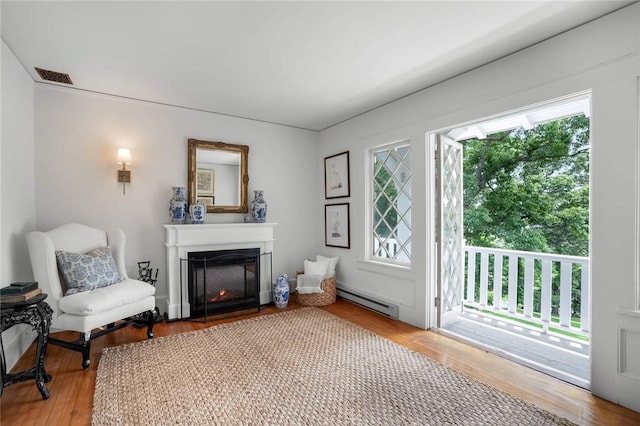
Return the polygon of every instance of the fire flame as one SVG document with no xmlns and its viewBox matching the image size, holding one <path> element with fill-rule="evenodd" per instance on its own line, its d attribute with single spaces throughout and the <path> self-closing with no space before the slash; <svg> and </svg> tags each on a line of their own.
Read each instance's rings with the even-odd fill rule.
<svg viewBox="0 0 640 426">
<path fill-rule="evenodd" d="M 237 299 L 241 297 L 238 293 L 237 291 L 230 289 L 220 289 L 216 295 L 214 292 L 214 295 L 210 297 L 209 301 L 212 302 L 216 302 L 228 300 Z"/>
</svg>

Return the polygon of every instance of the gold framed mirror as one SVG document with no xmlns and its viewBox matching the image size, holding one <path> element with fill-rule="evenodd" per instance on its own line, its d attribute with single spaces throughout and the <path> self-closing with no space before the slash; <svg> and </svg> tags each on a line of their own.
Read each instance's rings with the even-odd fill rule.
<svg viewBox="0 0 640 426">
<path fill-rule="evenodd" d="M 188 139 L 188 202 L 191 206 L 197 200 L 206 205 L 208 213 L 248 213 L 248 157 L 249 147 L 245 145 L 239 145 L 193 139 Z"/>
</svg>

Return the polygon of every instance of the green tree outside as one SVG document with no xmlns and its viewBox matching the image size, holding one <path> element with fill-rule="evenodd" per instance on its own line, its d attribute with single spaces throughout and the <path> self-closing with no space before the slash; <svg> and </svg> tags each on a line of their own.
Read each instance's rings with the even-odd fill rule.
<svg viewBox="0 0 640 426">
<path fill-rule="evenodd" d="M 484 139 L 470 139 L 462 142 L 464 147 L 464 233 L 467 245 L 579 256 L 589 256 L 589 119 L 582 114 L 538 125 L 529 131 L 520 128 L 491 135 Z M 579 272 L 573 276 L 574 314 L 580 311 L 580 289 Z M 536 276 L 535 309 L 539 309 L 540 277 L 538 272 Z M 554 270 L 555 277 L 559 276 L 559 270 Z M 507 295 L 503 285 L 503 298 Z M 557 295 L 553 303 L 557 306 Z"/>
<path fill-rule="evenodd" d="M 391 235 L 391 230 L 397 226 L 397 211 L 394 209 L 390 200 L 395 200 L 398 192 L 390 173 L 380 160 L 374 163 L 374 198 L 375 202 L 374 217 L 374 223 L 378 224 L 375 229 L 376 234 L 385 239 Z"/>
</svg>

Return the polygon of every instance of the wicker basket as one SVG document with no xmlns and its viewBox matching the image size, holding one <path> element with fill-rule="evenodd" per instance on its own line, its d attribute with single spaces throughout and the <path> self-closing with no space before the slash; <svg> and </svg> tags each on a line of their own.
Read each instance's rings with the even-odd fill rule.
<svg viewBox="0 0 640 426">
<path fill-rule="evenodd" d="M 325 306 L 334 303 L 336 300 L 336 281 L 335 277 L 324 279 L 321 285 L 323 293 L 302 294 L 297 293 L 297 300 L 300 305 L 307 306 Z"/>
</svg>

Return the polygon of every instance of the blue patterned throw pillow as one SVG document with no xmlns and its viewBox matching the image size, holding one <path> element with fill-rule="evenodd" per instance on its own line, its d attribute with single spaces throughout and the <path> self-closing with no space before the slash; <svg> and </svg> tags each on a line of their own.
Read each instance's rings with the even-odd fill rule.
<svg viewBox="0 0 640 426">
<path fill-rule="evenodd" d="M 119 276 L 118 271 L 109 246 L 96 249 L 88 253 L 83 254 L 61 251 L 56 251 L 57 263 L 67 285 L 67 290 L 66 295 L 69 295 L 111 285 L 119 282 L 123 279 Z"/>
</svg>

